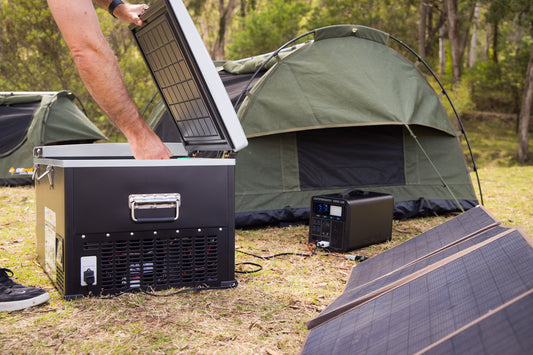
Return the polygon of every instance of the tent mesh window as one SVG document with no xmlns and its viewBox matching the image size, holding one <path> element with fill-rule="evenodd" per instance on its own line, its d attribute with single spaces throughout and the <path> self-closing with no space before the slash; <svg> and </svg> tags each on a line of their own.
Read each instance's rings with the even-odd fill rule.
<svg viewBox="0 0 533 355">
<path fill-rule="evenodd" d="M 401 185 L 405 184 L 404 169 L 402 127 L 398 126 L 379 127 L 357 127 L 302 131 L 297 133 L 298 146 L 299 176 L 301 189 L 306 189 L 359 186 L 372 186 Z M 367 163 L 373 161 L 372 166 Z"/>
<path fill-rule="evenodd" d="M 40 107 L 40 101 L 30 103 L 25 103 L 14 105 L 0 105 L 0 129 L 3 138 L 0 142 L 0 156 L 1 156 L 10 152 L 22 142 L 25 138 L 32 121 L 34 112 Z"/>
</svg>

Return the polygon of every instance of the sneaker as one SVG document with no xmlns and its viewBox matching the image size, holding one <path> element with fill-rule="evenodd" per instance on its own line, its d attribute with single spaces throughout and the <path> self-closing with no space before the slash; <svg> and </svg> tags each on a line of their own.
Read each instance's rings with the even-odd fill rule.
<svg viewBox="0 0 533 355">
<path fill-rule="evenodd" d="M 13 273 L 10 269 L 0 268 L 0 312 L 8 312 L 25 309 L 26 308 L 44 303 L 49 299 L 49 294 L 44 289 L 33 287 L 26 287 L 11 280 Z"/>
</svg>

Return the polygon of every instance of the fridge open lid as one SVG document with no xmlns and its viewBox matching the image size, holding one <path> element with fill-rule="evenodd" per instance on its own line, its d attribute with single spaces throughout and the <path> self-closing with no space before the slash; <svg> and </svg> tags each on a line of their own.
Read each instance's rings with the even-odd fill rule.
<svg viewBox="0 0 533 355">
<path fill-rule="evenodd" d="M 158 0 L 142 15 L 143 25 L 139 26 L 131 24 L 130 28 L 167 108 L 175 123 L 185 149 L 189 152 L 200 151 L 237 151 L 247 146 L 247 139 L 233 107 L 212 60 L 185 6 L 181 0 Z"/>
</svg>

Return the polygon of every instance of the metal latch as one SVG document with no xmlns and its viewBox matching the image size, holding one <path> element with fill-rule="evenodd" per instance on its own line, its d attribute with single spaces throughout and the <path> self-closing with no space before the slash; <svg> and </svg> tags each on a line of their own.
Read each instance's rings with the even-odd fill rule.
<svg viewBox="0 0 533 355">
<path fill-rule="evenodd" d="M 45 172 L 41 174 L 40 173 L 40 165 L 36 164 L 33 169 L 33 177 L 32 175 L 33 180 L 37 181 L 38 182 L 47 175 L 49 179 L 50 188 L 54 188 L 54 166 L 50 165 L 48 165 Z"/>
<path fill-rule="evenodd" d="M 176 221 L 179 217 L 179 209 L 181 205 L 181 195 L 178 193 L 162 193 L 158 194 L 133 194 L 129 195 L 129 207 L 131 211 L 131 219 L 136 222 L 142 223 L 143 222 L 169 222 Z M 155 209 L 173 209 L 176 211 L 169 216 L 145 217 L 140 217 L 136 215 L 136 210 L 152 210 Z"/>
</svg>

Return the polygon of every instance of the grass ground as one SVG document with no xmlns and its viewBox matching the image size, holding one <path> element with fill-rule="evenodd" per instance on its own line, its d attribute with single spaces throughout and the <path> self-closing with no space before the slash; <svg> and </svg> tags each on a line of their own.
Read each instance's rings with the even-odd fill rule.
<svg viewBox="0 0 533 355">
<path fill-rule="evenodd" d="M 307 334 L 305 322 L 313 318 L 341 293 L 355 262 L 343 258 L 319 256 L 307 257 L 289 255 L 263 261 L 238 252 L 235 261 L 260 263 L 264 270 L 256 273 L 236 275 L 239 285 L 236 289 L 186 293 L 169 297 L 156 297 L 141 293 L 127 294 L 111 299 L 90 298 L 68 301 L 62 299 L 36 261 L 35 234 L 34 192 L 30 187 L 17 188 L 0 188 L 0 267 L 8 267 L 14 271 L 17 282 L 45 288 L 51 295 L 50 301 L 42 306 L 11 313 L 0 313 L 0 353 L 50 354 L 55 353 L 126 353 L 257 354 L 292 354 L 298 352 Z M 512 134 L 505 124 L 494 133 L 491 122 L 473 118 L 465 123 L 474 147 L 483 146 L 476 153 L 486 207 L 507 226 L 521 226 L 529 235 L 533 237 L 533 202 L 530 183 L 533 179 L 533 166 L 519 166 L 512 163 L 513 149 Z M 285 252 L 306 253 L 308 228 L 304 226 L 243 231 L 236 232 L 236 248 L 240 250 L 264 256 Z M 442 223 L 453 216 L 448 215 L 394 222 L 392 241 L 355 251 L 351 254 L 372 256 Z M 483 141 L 486 137 L 492 137 L 492 143 Z"/>
</svg>

